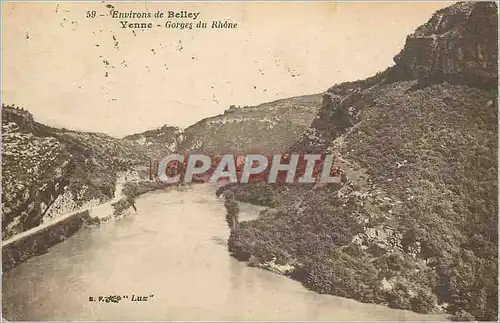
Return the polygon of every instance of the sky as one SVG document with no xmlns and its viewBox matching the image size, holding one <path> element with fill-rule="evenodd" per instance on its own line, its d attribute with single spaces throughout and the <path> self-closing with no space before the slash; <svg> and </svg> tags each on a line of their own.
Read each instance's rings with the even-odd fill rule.
<svg viewBox="0 0 500 323">
<path fill-rule="evenodd" d="M 402 49 L 407 35 L 429 19 L 436 10 L 448 6 L 452 2 L 291 2 L 257 2 L 253 3 L 235 2 L 184 3 L 168 2 L 2 2 L 2 102 L 22 107 L 33 113 L 36 120 L 48 125 L 78 130 L 106 133 L 116 137 L 141 132 L 167 124 L 184 128 L 204 118 L 222 113 L 231 105 L 254 105 L 288 97 L 322 92 L 337 83 L 369 77 L 393 64 L 393 57 Z M 118 12 L 165 13 L 169 11 L 199 13 L 196 20 L 185 18 L 120 19 L 111 17 L 109 4 Z M 176 29 L 164 27 L 167 22 L 207 22 L 209 29 Z M 138 29 L 122 28 L 120 21 L 153 23 L 153 29 Z M 215 20 L 237 23 L 237 29 L 211 29 L 211 22 Z M 92 17 L 92 11 L 96 12 L 96 18 L 87 18 L 87 11 Z"/>
</svg>

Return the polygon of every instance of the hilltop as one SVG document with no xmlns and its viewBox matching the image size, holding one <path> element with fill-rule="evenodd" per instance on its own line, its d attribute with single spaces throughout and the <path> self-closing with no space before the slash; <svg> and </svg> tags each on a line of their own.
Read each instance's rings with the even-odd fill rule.
<svg viewBox="0 0 500 323">
<path fill-rule="evenodd" d="M 278 100 L 253 107 L 233 107 L 227 110 L 221 115 L 204 119 L 187 128 L 184 132 L 184 140 L 180 146 L 182 151 L 197 151 L 215 154 L 223 153 L 268 152 L 278 152 L 282 151 L 297 139 L 311 122 L 320 107 L 321 95 L 308 95 L 304 96 Z"/>
<path fill-rule="evenodd" d="M 321 104 L 321 94 L 283 99 L 255 106 L 236 107 L 232 106 L 222 114 L 203 119 L 183 130 L 167 126 L 142 133 L 124 137 L 124 139 L 132 140 L 161 152 L 166 146 L 170 150 L 184 153 L 191 152 L 204 152 L 212 154 L 226 153 L 267 152 L 282 151 L 298 139 L 303 132 L 310 124 Z"/>
<path fill-rule="evenodd" d="M 167 153 L 177 150 L 183 139 L 183 130 L 177 127 L 165 125 L 159 128 L 150 130 L 144 132 L 126 136 L 122 138 L 127 141 L 131 141 L 138 145 L 142 146 L 148 153 L 151 158 L 159 157 Z"/>
</svg>

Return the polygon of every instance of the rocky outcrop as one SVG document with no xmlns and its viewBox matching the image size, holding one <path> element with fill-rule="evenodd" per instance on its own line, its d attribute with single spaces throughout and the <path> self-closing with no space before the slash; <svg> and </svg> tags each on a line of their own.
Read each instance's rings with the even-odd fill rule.
<svg viewBox="0 0 500 323">
<path fill-rule="evenodd" d="M 321 108 L 310 126 L 301 137 L 289 150 L 292 152 L 320 153 L 325 151 L 333 138 L 336 138 L 342 134 L 355 123 L 354 116 L 355 108 L 351 105 L 360 97 L 359 90 L 352 90 L 348 95 L 343 96 L 328 92 L 323 95 L 323 100 Z"/>
<path fill-rule="evenodd" d="M 3 143 L 2 160 L 2 214 L 2 239 L 4 240 L 26 230 L 36 227 L 45 222 L 54 220 L 59 216 L 84 208 L 99 204 L 112 198 L 118 172 L 129 170 L 136 165 L 148 165 L 148 157 L 142 146 L 124 140 L 113 138 L 104 134 L 80 132 L 54 128 L 36 122 L 31 114 L 23 109 L 2 105 L 2 139 Z"/>
<path fill-rule="evenodd" d="M 461 2 L 436 12 L 428 22 L 421 26 L 412 34 L 407 37 L 405 47 L 394 59 L 396 66 L 391 77 L 404 79 L 447 78 L 453 77 L 476 84 L 480 82 L 487 84 L 495 84 L 498 71 L 498 55 L 497 51 L 498 27 L 497 6 L 495 2 Z"/>
<path fill-rule="evenodd" d="M 308 127 L 296 142 L 289 146 L 288 152 L 315 153 L 321 153 L 326 151 L 330 151 L 331 142 L 344 134 L 360 120 L 360 112 L 367 106 L 373 104 L 373 100 L 367 97 L 363 98 L 363 91 L 369 88 L 386 81 L 392 71 L 392 67 L 366 79 L 338 84 L 328 89 L 322 96 L 322 102 L 317 114 Z"/>
</svg>

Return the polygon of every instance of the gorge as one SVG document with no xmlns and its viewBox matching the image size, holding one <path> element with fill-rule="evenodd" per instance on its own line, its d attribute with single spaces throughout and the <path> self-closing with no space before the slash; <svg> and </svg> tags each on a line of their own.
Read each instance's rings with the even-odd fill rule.
<svg viewBox="0 0 500 323">
<path fill-rule="evenodd" d="M 3 276 L 3 309 L 7 319 L 32 320 L 122 319 L 127 320 L 243 319 L 362 320 L 436 320 L 450 317 L 454 320 L 496 320 L 498 316 L 498 163 L 498 7 L 494 2 L 460 2 L 440 10 L 408 36 L 404 47 L 394 58 L 395 64 L 367 79 L 336 84 L 323 93 L 278 100 L 253 107 L 230 108 L 222 114 L 202 120 L 185 129 L 166 126 L 118 139 L 104 134 L 59 129 L 39 123 L 29 112 L 14 106 L 2 106 L 2 212 L 2 242 L 44 229 L 70 213 L 84 211 L 85 225 L 80 218 L 45 235 L 35 235 L 2 259 L 6 270 Z M 173 187 L 151 180 L 148 168 L 152 160 L 173 153 L 243 154 L 256 152 L 263 153 L 334 154 L 347 180 L 318 187 L 308 184 L 231 183 L 222 187 L 200 184 Z M 106 307 L 86 302 L 89 297 L 107 293 L 156 295 L 138 307 L 125 302 Z M 137 198 L 137 212 L 131 213 L 128 197 Z"/>
</svg>

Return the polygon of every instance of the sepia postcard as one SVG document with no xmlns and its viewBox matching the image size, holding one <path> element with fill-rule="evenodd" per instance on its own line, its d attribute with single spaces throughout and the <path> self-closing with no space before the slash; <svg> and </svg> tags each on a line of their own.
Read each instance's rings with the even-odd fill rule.
<svg viewBox="0 0 500 323">
<path fill-rule="evenodd" d="M 311 1 L 1 1 L 2 321 L 498 321 L 498 2 L 410 1 L 401 2 Z"/>
</svg>

